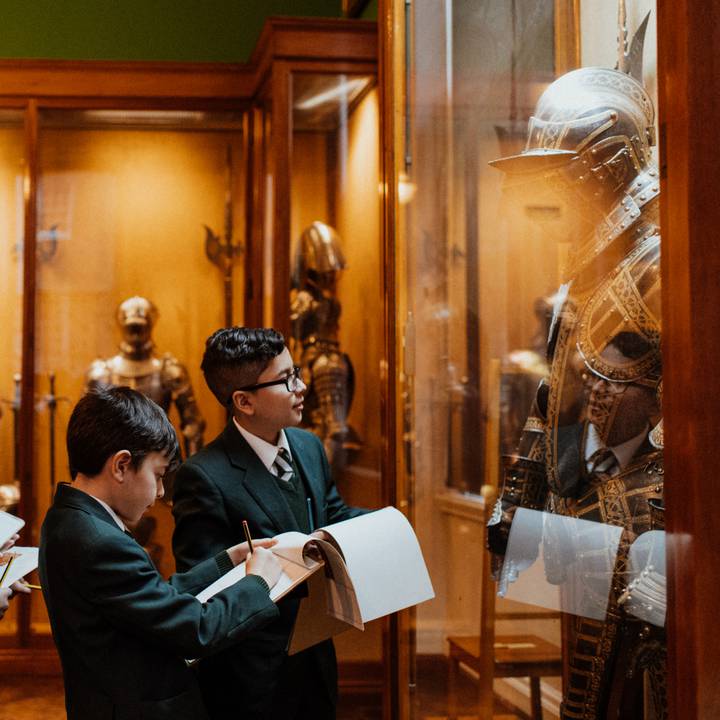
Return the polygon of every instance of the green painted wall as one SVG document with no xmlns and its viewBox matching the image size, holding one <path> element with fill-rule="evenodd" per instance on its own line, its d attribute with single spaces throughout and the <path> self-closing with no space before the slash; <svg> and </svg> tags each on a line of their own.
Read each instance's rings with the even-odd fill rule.
<svg viewBox="0 0 720 720">
<path fill-rule="evenodd" d="M 361 17 L 368 20 L 377 20 L 378 14 L 378 0 L 370 0 L 368 4 L 362 12 Z"/>
<path fill-rule="evenodd" d="M 0 58 L 11 58 L 208 61 L 247 62 L 266 18 L 279 15 L 339 17 L 341 13 L 341 0 L 0 0 Z"/>
</svg>

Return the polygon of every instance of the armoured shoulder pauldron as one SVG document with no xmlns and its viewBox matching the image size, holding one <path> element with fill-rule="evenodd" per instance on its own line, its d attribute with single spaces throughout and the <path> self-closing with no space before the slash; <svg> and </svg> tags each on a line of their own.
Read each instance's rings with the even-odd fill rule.
<svg viewBox="0 0 720 720">
<path fill-rule="evenodd" d="M 609 278 L 602 282 L 580 309 L 578 317 L 578 331 L 577 348 L 587 367 L 593 374 L 613 382 L 637 382 L 655 376 L 653 384 L 657 382 L 661 365 L 660 346 L 661 317 L 660 312 L 660 236 L 654 233 L 629 252 Z"/>
</svg>

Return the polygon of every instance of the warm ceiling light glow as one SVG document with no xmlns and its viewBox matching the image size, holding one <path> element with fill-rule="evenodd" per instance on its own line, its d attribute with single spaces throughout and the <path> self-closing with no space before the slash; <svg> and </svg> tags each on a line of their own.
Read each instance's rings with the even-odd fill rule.
<svg viewBox="0 0 720 720">
<path fill-rule="evenodd" d="M 160 111 L 130 110 L 88 110 L 83 113 L 83 117 L 89 121 L 112 122 L 126 123 L 141 122 L 148 124 L 174 122 L 202 122 L 206 116 L 204 112 L 166 110 Z"/>
<path fill-rule="evenodd" d="M 406 204 L 412 201 L 417 191 L 417 187 L 415 183 L 411 181 L 408 175 L 404 172 L 400 172 L 398 183 L 398 200 L 400 204 Z"/>
<path fill-rule="evenodd" d="M 366 78 L 357 78 L 341 82 L 331 89 L 319 93 L 296 104 L 295 108 L 301 110 L 309 110 L 336 99 L 349 96 L 354 92 L 364 87 L 370 81 Z"/>
</svg>

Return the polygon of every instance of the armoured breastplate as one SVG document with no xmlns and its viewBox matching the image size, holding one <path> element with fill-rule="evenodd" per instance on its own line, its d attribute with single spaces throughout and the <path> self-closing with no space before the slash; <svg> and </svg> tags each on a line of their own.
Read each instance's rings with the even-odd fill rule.
<svg viewBox="0 0 720 720">
<path fill-rule="evenodd" d="M 291 308 L 292 318 L 295 324 L 295 332 L 304 344 L 313 343 L 319 338 L 327 338 L 333 341 L 336 340 L 340 313 L 340 304 L 336 299 L 322 295 L 316 298 L 310 293 L 304 290 L 299 292 Z"/>
<path fill-rule="evenodd" d="M 164 373 L 165 360 L 153 357 L 140 360 L 133 360 L 120 355 L 104 360 L 95 360 L 89 371 L 88 376 L 90 382 L 107 384 L 115 386 L 126 385 L 140 392 L 150 398 L 167 412 L 170 406 L 172 398 L 172 390 Z"/>
<path fill-rule="evenodd" d="M 550 351 L 551 364 L 546 422 L 546 472 L 551 491 L 562 498 L 576 498 L 593 485 L 592 459 L 606 453 L 605 470 L 612 465 L 611 476 L 619 475 L 637 456 L 653 451 L 646 436 L 658 420 L 656 389 L 660 378 L 660 292 L 659 263 L 660 239 L 653 225 L 641 225 L 625 238 L 626 252 L 618 264 L 604 276 L 591 283 L 576 280 L 570 283 L 558 305 L 551 330 Z"/>
<path fill-rule="evenodd" d="M 305 401 L 307 416 L 314 427 L 323 428 L 323 436 L 334 436 L 342 439 L 348 431 L 346 419 L 353 390 L 349 387 L 350 373 L 349 359 L 339 350 L 339 342 L 318 339 L 311 337 L 306 341 L 302 358 L 302 365 L 305 370 L 304 379 L 308 387 Z"/>
</svg>

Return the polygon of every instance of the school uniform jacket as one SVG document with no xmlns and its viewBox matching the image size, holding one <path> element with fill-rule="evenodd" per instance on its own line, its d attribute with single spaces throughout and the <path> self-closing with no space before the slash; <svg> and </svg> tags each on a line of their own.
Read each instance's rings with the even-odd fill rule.
<svg viewBox="0 0 720 720">
<path fill-rule="evenodd" d="M 271 537 L 284 532 L 301 530 L 276 480 L 231 421 L 217 438 L 183 464 L 176 476 L 173 504 L 176 525 L 173 537 L 173 548 L 178 569 L 188 569 L 213 556 L 227 544 L 244 540 L 242 521 L 247 520 L 253 537 Z M 337 669 L 333 643 L 327 641 L 290 658 L 296 668 L 299 662 L 313 667 L 314 686 L 300 688 L 283 678 L 287 647 L 300 599 L 292 594 L 279 602 L 281 614 L 277 620 L 251 635 L 243 645 L 231 648 L 200 664 L 200 682 L 213 720 L 275 720 L 277 713 L 272 710 L 276 697 L 299 692 L 329 694 L 333 705 L 337 694 Z M 312 526 L 317 528 L 363 514 L 368 510 L 346 506 L 332 480 L 327 459 L 320 440 L 309 431 L 287 427 L 285 431 L 294 461 L 302 477 L 312 508 Z M 223 692 L 230 685 L 238 702 L 233 707 Z"/>
<path fill-rule="evenodd" d="M 65 684 L 67 716 L 69 720 L 194 720 L 207 718 L 194 671 L 188 667 L 185 658 L 199 658 L 238 641 L 279 615 L 261 580 L 250 575 L 202 605 L 193 596 L 233 566 L 227 553 L 218 553 L 186 573 L 174 575 L 168 583 L 161 576 L 142 547 L 121 529 L 106 510 L 88 494 L 62 483 L 42 525 L 39 561 L 39 571 L 54 638 L 61 659 Z"/>
</svg>

